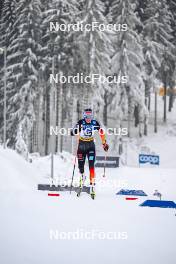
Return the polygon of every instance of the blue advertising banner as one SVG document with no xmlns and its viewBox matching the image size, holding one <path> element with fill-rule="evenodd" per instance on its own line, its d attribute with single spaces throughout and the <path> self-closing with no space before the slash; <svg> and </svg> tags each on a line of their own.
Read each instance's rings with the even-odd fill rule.
<svg viewBox="0 0 176 264">
<path fill-rule="evenodd" d="M 142 164 L 149 163 L 153 165 L 159 165 L 160 163 L 160 159 L 158 155 L 151 155 L 139 154 L 139 164 Z"/>
</svg>

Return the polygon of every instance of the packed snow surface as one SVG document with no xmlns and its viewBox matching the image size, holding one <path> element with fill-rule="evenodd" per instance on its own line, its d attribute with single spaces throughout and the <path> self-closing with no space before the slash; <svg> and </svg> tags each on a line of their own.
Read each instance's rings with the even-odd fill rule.
<svg viewBox="0 0 176 264">
<path fill-rule="evenodd" d="M 48 191 L 37 191 L 37 183 L 49 183 L 51 157 L 34 157 L 32 164 L 26 161 L 12 150 L 0 148 L 0 171 L 1 179 L 0 194 L 1 224 L 0 253 L 1 263 L 5 264 L 62 263 L 77 263 L 92 264 L 96 263 L 107 264 L 125 263 L 176 264 L 175 248 L 176 240 L 176 209 L 148 208 L 139 206 L 145 199 L 157 199 L 152 195 L 156 189 L 162 194 L 162 199 L 176 201 L 176 171 L 174 159 L 168 161 L 170 166 L 166 166 L 170 154 L 160 147 L 160 153 L 163 163 L 160 167 L 146 167 L 128 166 L 115 169 L 107 169 L 106 178 L 102 177 L 103 169 L 97 169 L 96 199 L 92 200 L 88 194 L 82 193 L 81 197 L 77 198 L 75 193 L 60 193 L 60 197 L 48 197 Z M 54 156 L 54 175 L 56 180 L 69 182 L 71 178 L 74 157 L 67 153 Z M 144 190 L 149 197 L 140 197 L 134 201 L 126 201 L 124 196 L 117 196 L 116 193 L 122 188 Z M 173 144 L 169 143 L 170 151 L 174 153 L 175 137 Z M 75 182 L 79 180 L 79 174 L 76 168 Z M 85 174 L 88 175 L 88 167 Z M 170 142 L 170 136 L 167 141 Z"/>
</svg>

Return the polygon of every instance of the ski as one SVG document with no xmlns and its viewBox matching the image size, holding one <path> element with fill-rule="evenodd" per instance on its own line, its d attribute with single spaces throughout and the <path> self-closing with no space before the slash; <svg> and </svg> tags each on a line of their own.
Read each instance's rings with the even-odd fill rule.
<svg viewBox="0 0 176 264">
<path fill-rule="evenodd" d="M 77 193 L 77 197 L 80 197 L 82 191 L 81 187 L 80 189 Z"/>
<path fill-rule="evenodd" d="M 96 196 L 95 191 L 95 190 L 93 186 L 92 185 L 89 187 L 84 186 L 86 178 L 86 176 L 85 178 L 83 174 L 80 178 L 80 183 L 79 190 L 77 192 L 77 197 L 81 197 L 80 196 L 84 188 L 87 188 L 85 189 L 89 188 L 89 193 L 92 199 L 94 200 L 95 198 L 95 194 Z"/>
<path fill-rule="evenodd" d="M 81 194 L 83 189 L 86 178 L 83 174 L 82 174 L 80 178 L 79 189 L 77 193 L 77 197 L 80 197 Z"/>
<path fill-rule="evenodd" d="M 93 200 L 95 199 L 95 194 L 96 196 L 95 191 L 95 189 L 91 184 L 90 189 L 90 195 Z"/>
<path fill-rule="evenodd" d="M 94 201 L 95 197 L 95 193 L 91 193 L 91 197 Z"/>
<path fill-rule="evenodd" d="M 82 187 L 79 187 L 79 189 L 77 193 L 77 197 L 80 197 L 82 191 Z"/>
</svg>

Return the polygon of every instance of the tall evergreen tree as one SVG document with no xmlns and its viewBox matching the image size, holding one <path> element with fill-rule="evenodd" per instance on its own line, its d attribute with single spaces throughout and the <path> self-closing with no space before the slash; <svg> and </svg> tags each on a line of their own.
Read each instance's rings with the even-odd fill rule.
<svg viewBox="0 0 176 264">
<path fill-rule="evenodd" d="M 142 42 L 140 36 L 137 31 L 137 27 L 141 25 L 140 21 L 136 14 L 135 9 L 136 6 L 128 0 L 123 1 L 121 0 L 117 1 L 114 1 L 112 5 L 111 12 L 112 22 L 117 25 L 127 24 L 127 31 L 117 31 L 114 40 L 115 52 L 112 61 L 112 65 L 113 71 L 118 77 L 125 76 L 127 77 L 128 81 L 127 83 L 121 83 L 117 86 L 116 95 L 114 98 L 116 107 L 115 108 L 116 113 L 121 110 L 123 113 L 128 115 L 128 132 L 130 136 L 131 121 L 134 110 L 134 105 L 139 105 L 141 110 L 140 111 L 141 116 L 140 117 L 143 121 L 145 109 L 144 98 L 143 65 L 144 60 L 143 55 L 142 46 Z M 122 116 L 122 114 L 119 115 Z"/>
<path fill-rule="evenodd" d="M 47 124 L 46 127 L 46 154 L 48 150 L 47 144 L 48 145 L 50 138 L 49 131 L 50 125 L 62 126 L 64 101 L 65 96 L 67 91 L 65 85 L 63 91 L 63 84 L 60 83 L 56 84 L 50 84 L 50 74 L 59 74 L 59 76 L 63 75 L 67 76 L 73 69 L 73 51 L 75 47 L 74 36 L 74 32 L 70 31 L 54 30 L 54 25 L 57 29 L 57 23 L 67 26 L 67 25 L 75 22 L 76 14 L 78 10 L 77 4 L 74 0 L 70 1 L 64 1 L 62 0 L 54 1 L 53 0 L 48 2 L 46 9 L 44 9 L 43 16 L 42 27 L 43 31 L 42 44 L 42 59 L 41 61 L 43 66 L 42 68 L 45 74 L 44 73 L 46 84 L 46 94 L 45 98 L 46 102 L 45 120 Z M 49 145 L 56 145 L 55 151 L 62 149 L 62 138 L 56 137 L 56 142 Z M 55 115 L 50 111 L 55 108 Z M 52 23 L 53 31 L 50 27 L 50 23 Z M 54 108 L 52 107 L 54 102 Z"/>
<path fill-rule="evenodd" d="M 4 103 L 3 99 L 4 95 L 4 77 L 5 79 L 4 72 L 4 67 L 5 61 L 3 60 L 7 59 L 6 60 L 7 67 L 9 64 L 8 58 L 9 54 L 9 47 L 11 39 L 14 35 L 14 24 L 16 17 L 15 8 L 16 10 L 16 0 L 3 0 L 5 1 L 1 1 L 1 7 L 2 7 L 0 15 L 0 47 L 4 49 L 6 49 L 6 58 L 4 58 L 4 51 L 0 56 L 0 105 L 0 131 L 2 135 L 3 121 L 3 109 Z M 6 79 L 8 82 L 8 76 L 7 74 Z M 8 102 L 8 97 L 7 100 Z"/>
<path fill-rule="evenodd" d="M 110 39 L 110 33 L 105 29 L 100 31 L 98 27 L 93 30 L 81 32 L 78 37 L 80 51 L 81 57 L 83 61 L 85 72 L 86 75 L 98 74 L 104 76 L 108 74 L 110 66 L 110 56 L 112 52 L 112 47 Z M 84 26 L 88 24 L 93 25 L 94 22 L 97 22 L 98 25 L 102 25 L 106 26 L 108 22 L 105 16 L 105 7 L 103 2 L 99 0 L 89 0 L 84 11 L 82 15 L 82 21 L 81 21 Z M 101 103 L 103 103 L 103 95 L 106 89 L 108 89 L 106 85 L 101 84 L 97 82 L 97 83 L 86 85 L 84 87 L 84 96 L 85 106 L 90 106 L 93 98 L 96 106 L 101 97 Z"/>
<path fill-rule="evenodd" d="M 8 122 L 11 141 L 10 142 L 11 146 L 15 144 L 17 134 L 19 127 L 22 131 L 25 143 L 28 145 L 28 141 L 32 126 L 35 119 L 35 109 L 34 107 L 37 94 L 38 80 L 38 53 L 40 48 L 39 41 L 41 36 L 40 27 L 41 17 L 40 0 L 20 0 L 16 5 L 16 20 L 13 27 L 15 34 L 11 39 L 9 47 L 8 46 L 9 54 L 8 59 L 9 65 L 7 69 L 9 73 L 8 79 L 9 99 L 9 122 Z"/>
<path fill-rule="evenodd" d="M 174 46 L 174 53 L 176 57 L 176 4 L 175 0 L 168 0 L 167 3 L 169 7 L 169 9 L 172 15 L 171 23 L 172 33 L 173 39 L 172 37 L 172 42 Z M 174 88 L 176 85 L 175 77 L 176 71 L 176 61 L 175 59 L 174 68 L 172 72 L 172 75 L 170 83 L 170 90 L 172 91 L 169 96 L 169 106 L 168 108 L 170 112 L 172 109 L 175 97 L 174 94 Z"/>
</svg>

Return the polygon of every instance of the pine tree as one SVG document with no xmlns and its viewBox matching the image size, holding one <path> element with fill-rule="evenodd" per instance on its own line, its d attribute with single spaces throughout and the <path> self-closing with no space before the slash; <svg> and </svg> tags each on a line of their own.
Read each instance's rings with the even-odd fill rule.
<svg viewBox="0 0 176 264">
<path fill-rule="evenodd" d="M 35 108 L 34 110 L 35 101 L 38 91 L 37 89 L 38 85 L 38 52 L 40 48 L 39 41 L 41 36 L 40 33 L 41 12 L 40 5 L 41 4 L 39 0 L 28 0 L 27 2 L 24 0 L 20 0 L 16 5 L 16 20 L 13 27 L 15 33 L 12 37 L 8 50 L 9 50 L 9 54 L 8 59 L 9 63 L 8 70 L 9 74 L 8 78 L 9 100 L 9 120 L 8 124 L 9 126 L 10 140 L 9 144 L 14 146 L 19 127 L 21 127 L 25 143 L 28 145 L 28 141 L 34 120 L 35 120 Z"/>
<path fill-rule="evenodd" d="M 1 15 L 4 3 L 4 0 L 0 0 L 0 18 L 1 16 Z"/>
<path fill-rule="evenodd" d="M 138 105 L 140 110 L 140 122 L 142 122 L 146 113 L 146 110 L 144 102 L 144 93 L 143 70 L 143 64 L 144 60 L 143 56 L 142 43 L 140 35 L 138 34 L 137 27 L 141 26 L 141 22 L 137 16 L 135 10 L 136 6 L 128 0 L 124 1 L 121 0 L 113 2 L 111 10 L 111 14 L 112 22 L 118 26 L 123 24 L 127 25 L 127 31 L 120 31 L 116 32 L 116 36 L 114 39 L 115 52 L 112 61 L 112 67 L 113 71 L 118 77 L 125 76 L 127 77 L 128 81 L 127 83 L 120 83 L 116 88 L 116 95 L 114 98 L 114 110 L 123 120 L 124 114 L 128 116 L 128 132 L 130 137 L 131 120 L 134 110 L 135 105 Z"/>
<path fill-rule="evenodd" d="M 172 15 L 167 4 L 167 0 L 163 0 L 162 2 L 157 3 L 159 8 L 158 15 L 158 21 L 160 26 L 158 32 L 158 42 L 161 43 L 162 47 L 162 59 L 161 66 L 159 70 L 159 77 L 163 83 L 165 91 L 164 98 L 164 108 L 163 121 L 166 122 L 167 118 L 167 91 L 166 93 L 167 88 L 171 86 L 173 82 L 173 77 L 175 65 L 175 62 L 176 58 L 174 53 L 175 51 L 175 46 L 172 44 L 173 40 L 172 30 L 171 25 L 172 19 Z"/>
<path fill-rule="evenodd" d="M 43 56 L 42 63 L 44 71 L 46 78 L 45 80 L 47 84 L 46 87 L 46 97 L 45 95 L 46 105 L 45 117 L 46 127 L 46 154 L 49 150 L 47 146 L 52 139 L 51 148 L 55 148 L 55 153 L 59 150 L 62 151 L 62 137 L 50 138 L 49 131 L 50 125 L 57 126 L 63 126 L 63 116 L 64 98 L 66 97 L 67 89 L 68 87 L 63 86 L 61 83 L 55 84 L 54 83 L 50 84 L 49 79 L 50 74 L 68 75 L 71 70 L 73 70 L 73 65 L 74 33 L 71 31 L 60 31 L 50 30 L 50 23 L 56 24 L 56 23 L 65 25 L 73 23 L 76 16 L 77 9 L 77 5 L 74 0 L 70 1 L 52 1 L 54 0 L 48 2 L 47 8 L 43 12 L 43 17 L 42 26 L 43 30 L 42 45 L 42 52 Z M 55 109 L 54 114 L 51 111 L 51 109 Z"/>
<path fill-rule="evenodd" d="M 99 28 L 95 28 L 94 30 L 79 32 L 78 40 L 79 44 L 80 54 L 83 62 L 84 74 L 89 75 L 97 74 L 105 76 L 108 75 L 110 66 L 110 56 L 112 53 L 112 47 L 110 37 L 110 33 L 106 30 L 99 30 Z M 105 14 L 105 7 L 103 2 L 99 0 L 88 0 L 85 9 L 82 13 L 81 22 L 84 26 L 88 24 L 92 25 L 95 21 L 99 25 L 103 24 L 106 28 L 107 22 L 108 24 Z M 104 105 L 104 95 L 106 91 L 110 87 L 106 84 L 101 84 L 97 82 L 93 84 L 84 84 L 84 107 L 89 106 L 93 106 L 93 104 L 95 108 L 94 110 L 99 112 L 101 111 L 100 104 Z"/>
<path fill-rule="evenodd" d="M 145 65 L 145 90 L 146 104 L 148 100 L 149 102 L 148 108 L 150 105 L 150 97 L 151 89 L 153 88 L 155 92 L 155 103 L 157 103 L 157 79 L 161 79 L 164 83 L 163 77 L 167 75 L 163 71 L 168 63 L 171 63 L 171 64 L 166 67 L 171 70 L 173 68 L 172 63 L 171 55 L 170 51 L 172 50 L 171 38 L 171 29 L 170 25 L 171 21 L 171 15 L 166 4 L 166 1 L 162 2 L 145 0 L 145 7 L 143 10 L 143 32 L 142 30 L 143 38 L 143 48 L 145 60 L 144 67 Z M 164 107 L 166 110 L 166 96 L 164 102 Z M 155 123 L 154 129 L 156 130 L 157 124 Z M 166 57 L 171 59 L 165 60 Z M 157 111 L 155 111 L 155 112 L 157 116 Z M 157 119 L 155 116 L 155 122 Z"/>
<path fill-rule="evenodd" d="M 8 48 L 10 44 L 11 39 L 14 34 L 13 26 L 16 18 L 15 11 L 16 0 L 5 0 L 1 2 L 2 9 L 0 15 L 0 47 L 4 49 L 6 49 L 6 58 L 7 68 L 9 64 L 8 58 L 9 54 L 9 50 Z M 4 55 L 4 51 L 0 56 L 0 99 L 1 97 L 0 104 L 0 132 L 2 135 L 3 121 L 3 109 L 4 103 L 3 99 L 4 95 L 4 77 L 5 79 L 4 72 L 4 59 L 5 61 Z M 6 77 L 7 83 L 8 81 L 8 74 Z M 7 99 L 7 105 L 8 103 L 8 97 Z M 7 92 L 8 94 L 8 90 L 7 88 Z"/>
<path fill-rule="evenodd" d="M 2 7 L 0 15 L 0 46 L 3 47 L 8 47 L 10 39 L 9 39 L 11 35 L 12 31 L 12 28 L 16 17 L 15 16 L 15 12 L 16 0 L 4 0 L 1 4 Z"/>
<path fill-rule="evenodd" d="M 139 6 L 142 6 L 141 10 L 139 7 L 139 14 L 143 23 L 142 35 L 143 39 L 143 50 L 144 56 L 145 62 L 144 60 L 145 73 L 144 77 L 145 89 L 145 102 L 146 106 L 150 112 L 150 108 L 151 88 L 155 89 L 157 76 L 161 61 L 161 46 L 158 42 L 156 38 L 155 32 L 157 23 L 157 18 L 155 15 L 156 13 L 155 4 L 147 0 L 146 0 Z M 145 119 L 144 130 L 144 134 L 147 135 L 148 128 L 147 127 L 147 119 Z"/>
<path fill-rule="evenodd" d="M 176 57 L 176 4 L 175 0 L 168 0 L 167 3 L 169 7 L 169 9 L 172 15 L 171 20 L 172 36 L 173 36 L 172 41 L 173 44 L 175 48 L 174 49 L 174 53 Z M 174 68 L 172 72 L 172 75 L 170 83 L 170 90 L 171 92 L 169 96 L 169 105 L 168 110 L 171 111 L 172 109 L 175 97 L 174 96 L 174 88 L 176 85 L 175 77 L 176 69 L 176 62 L 174 65 Z"/>
</svg>

